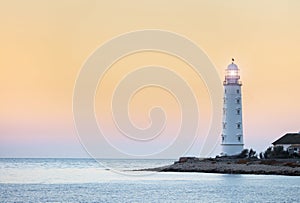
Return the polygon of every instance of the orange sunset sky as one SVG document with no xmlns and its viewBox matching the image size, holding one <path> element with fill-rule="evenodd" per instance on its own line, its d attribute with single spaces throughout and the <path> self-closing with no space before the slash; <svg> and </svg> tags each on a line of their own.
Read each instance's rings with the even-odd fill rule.
<svg viewBox="0 0 300 203">
<path fill-rule="evenodd" d="M 130 31 L 149 29 L 160 29 L 177 33 L 191 40 L 207 54 L 223 81 L 225 69 L 233 56 L 241 71 L 241 79 L 243 83 L 243 114 L 245 147 L 251 147 L 261 152 L 285 132 L 300 132 L 300 92 L 299 88 L 300 74 L 300 0 L 254 0 L 250 1 L 230 0 L 225 1 L 217 0 L 202 1 L 198 0 L 165 0 L 91 1 L 77 0 L 29 0 L 23 1 L 5 0 L 0 2 L 0 69 L 0 157 L 88 157 L 77 137 L 73 121 L 72 104 L 73 89 L 78 74 L 84 62 L 100 45 L 114 37 Z M 169 67 L 187 80 L 200 102 L 200 111 L 204 125 L 209 123 L 209 109 L 202 106 L 209 105 L 208 93 L 202 80 L 195 76 L 182 61 L 166 54 L 145 52 L 134 54 L 117 62 L 107 74 L 102 83 L 104 94 L 108 95 L 123 74 L 143 65 L 154 64 Z M 149 125 L 149 119 L 146 114 L 151 104 L 159 103 L 166 108 L 175 129 L 170 127 L 170 133 L 175 133 L 179 115 L 178 105 L 171 96 L 160 91 L 146 89 L 144 93 L 142 91 L 130 104 L 132 122 L 143 129 Z M 97 92 L 95 103 L 97 115 L 101 117 L 101 94 Z M 197 154 L 197 145 L 190 152 Z"/>
</svg>

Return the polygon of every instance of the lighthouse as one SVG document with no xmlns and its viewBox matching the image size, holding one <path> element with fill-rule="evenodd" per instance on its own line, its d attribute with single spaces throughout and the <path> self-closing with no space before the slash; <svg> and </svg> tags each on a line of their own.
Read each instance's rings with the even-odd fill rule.
<svg viewBox="0 0 300 203">
<path fill-rule="evenodd" d="M 222 144 L 221 142 L 222 150 L 222 155 L 229 155 L 227 156 L 239 154 L 243 149 L 244 142 L 243 141 L 243 134 L 242 111 L 242 94 L 241 89 L 242 83 L 240 82 L 239 67 L 234 63 L 234 59 L 232 59 L 232 63 L 228 65 L 225 76 L 225 80 L 223 84 L 224 88 L 223 107 L 223 118 L 222 125 L 223 129 L 222 132 Z"/>
</svg>

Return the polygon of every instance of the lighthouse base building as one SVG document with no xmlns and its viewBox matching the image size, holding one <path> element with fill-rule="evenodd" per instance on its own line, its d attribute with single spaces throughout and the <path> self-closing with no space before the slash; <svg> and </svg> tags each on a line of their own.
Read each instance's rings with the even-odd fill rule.
<svg viewBox="0 0 300 203">
<path fill-rule="evenodd" d="M 244 144 L 243 139 L 243 134 L 242 111 L 242 95 L 241 89 L 242 83 L 240 82 L 240 78 L 238 66 L 234 63 L 234 59 L 232 59 L 232 63 L 227 67 L 225 76 L 225 80 L 223 84 L 224 88 L 224 96 L 223 101 L 224 99 L 223 110 L 223 120 L 222 142 L 221 144 L 222 148 L 222 155 L 236 155 L 240 153 L 243 149 Z"/>
</svg>

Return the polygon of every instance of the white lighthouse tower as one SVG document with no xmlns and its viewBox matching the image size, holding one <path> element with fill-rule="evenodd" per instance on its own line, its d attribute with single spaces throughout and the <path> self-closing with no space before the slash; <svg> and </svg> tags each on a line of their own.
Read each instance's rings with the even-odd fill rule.
<svg viewBox="0 0 300 203">
<path fill-rule="evenodd" d="M 225 76 L 225 80 L 223 84 L 224 86 L 224 91 L 223 118 L 223 122 L 222 145 L 221 143 L 222 149 L 222 155 L 235 155 L 240 153 L 243 149 L 243 135 L 242 112 L 242 103 L 241 88 L 242 84 L 239 80 L 240 78 L 238 66 L 234 63 L 234 59 L 232 59 L 232 63 L 227 67 Z"/>
</svg>

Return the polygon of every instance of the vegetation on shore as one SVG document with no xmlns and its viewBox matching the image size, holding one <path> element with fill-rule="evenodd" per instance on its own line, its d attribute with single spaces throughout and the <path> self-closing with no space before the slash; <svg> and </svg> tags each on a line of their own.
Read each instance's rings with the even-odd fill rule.
<svg viewBox="0 0 300 203">
<path fill-rule="evenodd" d="M 269 147 L 265 152 L 258 155 L 253 149 L 244 149 L 239 155 L 231 156 L 218 156 L 214 158 L 205 158 L 203 159 L 195 157 L 182 157 L 171 165 L 156 168 L 144 169 L 142 170 L 146 171 L 171 172 L 196 172 L 213 173 L 236 174 L 260 174 L 281 175 L 300 176 L 300 159 L 290 155 L 284 150 L 280 147 Z"/>
<path fill-rule="evenodd" d="M 250 151 L 249 149 L 244 149 L 240 154 L 232 156 L 225 156 L 223 157 L 227 157 L 243 159 L 247 158 L 248 159 L 287 159 L 291 159 L 300 158 L 299 154 L 293 153 L 295 154 L 289 154 L 288 151 L 284 150 L 285 149 L 281 146 L 274 146 L 276 147 L 272 147 L 266 148 L 268 149 L 263 152 L 260 152 L 258 155 L 251 147 Z M 221 157 L 219 156 L 215 157 L 217 158 Z"/>
</svg>

